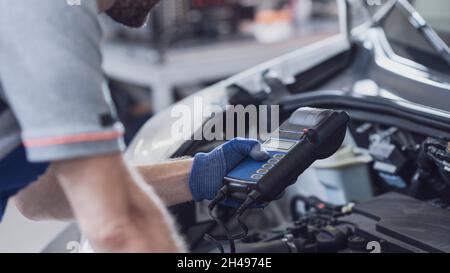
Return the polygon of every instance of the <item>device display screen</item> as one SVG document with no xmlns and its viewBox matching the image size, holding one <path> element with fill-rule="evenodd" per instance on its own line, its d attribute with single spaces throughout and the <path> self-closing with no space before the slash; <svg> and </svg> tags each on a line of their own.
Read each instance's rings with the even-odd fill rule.
<svg viewBox="0 0 450 273">
<path fill-rule="evenodd" d="M 280 140 L 278 139 L 269 139 L 268 141 L 263 144 L 264 148 L 271 149 L 281 150 L 288 151 L 296 144 L 296 142 Z"/>
</svg>

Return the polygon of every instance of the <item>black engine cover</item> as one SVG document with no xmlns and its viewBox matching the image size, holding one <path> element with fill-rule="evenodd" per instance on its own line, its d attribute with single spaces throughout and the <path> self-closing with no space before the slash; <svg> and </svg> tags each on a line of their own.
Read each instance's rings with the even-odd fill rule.
<svg viewBox="0 0 450 273">
<path fill-rule="evenodd" d="M 450 252 L 450 210 L 436 207 L 428 203 L 403 195 L 396 193 L 388 193 L 370 201 L 359 204 L 353 209 L 353 214 L 343 219 L 357 224 L 356 234 L 367 239 L 380 242 L 382 252 Z"/>
</svg>

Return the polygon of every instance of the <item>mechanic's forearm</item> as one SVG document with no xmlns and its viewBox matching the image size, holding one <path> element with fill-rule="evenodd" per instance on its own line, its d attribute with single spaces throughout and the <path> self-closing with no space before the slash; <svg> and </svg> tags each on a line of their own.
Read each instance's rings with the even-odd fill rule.
<svg viewBox="0 0 450 273">
<path fill-rule="evenodd" d="M 69 221 L 74 220 L 74 216 L 68 200 L 59 183 L 55 173 L 55 167 L 51 166 L 45 174 L 39 178 L 39 180 L 23 190 L 16 195 L 15 200 L 16 205 L 23 215 L 30 219 L 39 221 L 42 220 L 58 220 Z M 193 159 L 170 161 L 158 164 L 135 167 L 148 184 L 152 185 L 155 191 L 165 204 L 169 206 L 193 200 L 192 195 L 189 189 L 188 182 L 189 175 L 192 167 Z"/>
<path fill-rule="evenodd" d="M 50 166 L 46 173 L 40 177 L 38 180 L 19 192 L 14 198 L 15 205 L 24 216 L 32 220 L 38 221 L 47 220 L 55 220 L 70 221 L 74 220 L 73 213 L 67 198 L 60 185 L 55 174 L 54 166 Z"/>
<path fill-rule="evenodd" d="M 67 197 L 82 231 L 87 237 L 97 251 L 130 252 L 173 252 L 183 250 L 182 243 L 179 239 L 168 213 L 150 186 L 144 185 L 139 176 L 132 173 L 128 168 L 120 155 L 114 155 L 87 159 L 75 160 L 57 163 L 55 167 L 57 176 Z"/>
<path fill-rule="evenodd" d="M 153 186 L 154 190 L 166 205 L 169 206 L 186 202 L 191 201 L 193 198 L 189 188 L 188 182 L 193 163 L 193 159 L 182 160 L 170 161 L 157 164 L 136 167 L 139 172 L 148 185 Z"/>
</svg>

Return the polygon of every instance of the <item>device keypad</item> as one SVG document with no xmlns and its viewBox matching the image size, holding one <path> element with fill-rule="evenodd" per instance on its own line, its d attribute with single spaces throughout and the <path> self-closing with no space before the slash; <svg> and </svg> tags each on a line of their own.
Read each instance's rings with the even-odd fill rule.
<svg viewBox="0 0 450 273">
<path fill-rule="evenodd" d="M 271 154 L 271 158 L 263 165 L 262 165 L 260 169 L 256 170 L 256 171 L 251 177 L 252 179 L 257 180 L 261 179 L 264 175 L 268 173 L 282 158 L 284 158 L 285 154 L 279 153 L 274 153 L 276 154 Z"/>
<path fill-rule="evenodd" d="M 267 161 L 257 161 L 249 157 L 244 160 L 246 161 L 236 167 L 229 173 L 227 177 L 231 180 L 240 181 L 252 183 L 261 180 L 264 176 L 268 174 L 272 168 L 273 168 L 285 157 L 286 153 L 279 151 L 268 150 L 270 157 Z"/>
<path fill-rule="evenodd" d="M 285 157 L 285 155 L 283 154 L 276 154 L 272 157 L 276 159 L 281 159 Z"/>
<path fill-rule="evenodd" d="M 259 169 L 255 172 L 258 174 L 264 174 L 268 173 L 268 169 Z"/>
<path fill-rule="evenodd" d="M 262 178 L 264 176 L 260 174 L 254 174 L 250 177 L 253 179 L 258 180 Z"/>
<path fill-rule="evenodd" d="M 268 163 L 275 165 L 276 164 L 280 161 L 278 160 L 280 159 L 272 158 L 268 160 Z"/>
</svg>

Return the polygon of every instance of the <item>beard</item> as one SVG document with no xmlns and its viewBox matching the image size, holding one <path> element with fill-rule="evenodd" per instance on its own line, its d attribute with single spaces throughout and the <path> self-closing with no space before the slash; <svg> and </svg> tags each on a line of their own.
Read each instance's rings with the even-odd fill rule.
<svg viewBox="0 0 450 273">
<path fill-rule="evenodd" d="M 127 26 L 137 28 L 143 26 L 146 22 L 148 18 L 150 12 L 156 5 L 160 0 L 116 0 L 113 6 L 105 12 L 111 17 L 111 18 L 118 22 Z"/>
</svg>

